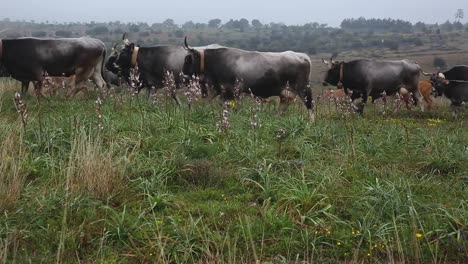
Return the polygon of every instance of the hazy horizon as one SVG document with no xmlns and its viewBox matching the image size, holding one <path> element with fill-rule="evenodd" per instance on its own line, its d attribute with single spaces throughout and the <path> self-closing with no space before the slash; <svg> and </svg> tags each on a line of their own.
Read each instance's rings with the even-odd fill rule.
<svg viewBox="0 0 468 264">
<path fill-rule="evenodd" d="M 61 23 L 66 22 L 108 22 L 112 21 L 157 23 L 169 18 L 173 19 L 177 25 L 189 21 L 205 23 L 212 19 L 219 18 L 224 23 L 231 19 L 238 19 L 245 18 L 249 20 L 258 19 L 263 23 L 277 22 L 291 25 L 317 22 L 335 27 L 340 25 L 341 21 L 346 18 L 389 18 L 406 20 L 415 23 L 419 21 L 432 24 L 455 20 L 455 13 L 457 9 L 463 9 L 468 12 L 468 0 L 429 1 L 416 0 L 408 1 L 399 0 L 389 1 L 376 0 L 371 2 L 362 0 L 349 1 L 345 0 L 328 1 L 321 3 L 315 3 L 309 0 L 291 0 L 286 2 L 258 0 L 240 0 L 229 2 L 210 0 L 199 0 L 194 3 L 187 3 L 181 0 L 174 0 L 170 2 L 139 0 L 129 2 L 103 0 L 101 1 L 83 0 L 79 2 L 70 2 L 55 0 L 44 0 L 38 1 L 22 0 L 4 2 L 0 15 L 0 19 L 20 20 L 42 22 L 48 21 Z M 464 24 L 468 21 L 468 17 L 460 21 Z"/>
</svg>

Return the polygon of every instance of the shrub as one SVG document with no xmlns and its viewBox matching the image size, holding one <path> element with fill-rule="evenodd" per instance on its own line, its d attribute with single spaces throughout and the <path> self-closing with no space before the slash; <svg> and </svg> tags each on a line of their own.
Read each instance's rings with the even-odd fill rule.
<svg viewBox="0 0 468 264">
<path fill-rule="evenodd" d="M 435 57 L 433 61 L 433 63 L 434 67 L 438 68 L 442 68 L 446 67 L 447 63 L 446 62 L 443 58 L 439 57 Z"/>
</svg>

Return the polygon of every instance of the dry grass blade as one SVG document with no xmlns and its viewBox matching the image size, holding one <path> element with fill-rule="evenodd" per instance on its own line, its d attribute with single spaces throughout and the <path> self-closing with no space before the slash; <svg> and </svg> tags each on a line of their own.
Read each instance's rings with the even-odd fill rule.
<svg viewBox="0 0 468 264">
<path fill-rule="evenodd" d="M 104 200 L 114 196 L 121 191 L 124 185 L 124 168 L 119 161 L 114 158 L 112 146 L 106 150 L 103 143 L 100 138 L 93 138 L 82 131 L 75 138 L 69 160 L 67 171 L 67 179 L 69 182 L 69 187 L 72 192 L 87 193 L 94 197 Z"/>
</svg>

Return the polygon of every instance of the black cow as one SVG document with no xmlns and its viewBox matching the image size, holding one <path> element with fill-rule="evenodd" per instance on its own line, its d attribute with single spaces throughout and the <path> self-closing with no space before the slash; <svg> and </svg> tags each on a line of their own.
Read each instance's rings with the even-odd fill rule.
<svg viewBox="0 0 468 264">
<path fill-rule="evenodd" d="M 83 88 L 78 85 L 90 79 L 100 88 L 105 87 L 105 82 L 103 78 L 103 69 L 106 50 L 103 42 L 93 38 L 83 37 L 81 38 L 69 38 L 49 39 L 29 38 L 7 39 L 0 40 L 0 67 L 3 67 L 2 76 L 10 76 L 22 82 L 22 93 L 26 92 L 30 81 L 33 81 L 35 89 L 42 95 L 42 83 L 46 75 L 53 76 L 62 76 L 67 77 L 75 74 L 74 82 L 71 84 L 72 89 L 69 95 L 74 95 Z"/>
<path fill-rule="evenodd" d="M 415 103 L 420 100 L 420 96 L 418 92 L 418 84 L 421 70 L 418 64 L 407 60 L 387 61 L 380 61 L 364 59 L 349 61 L 351 62 L 335 62 L 332 55 L 330 62 L 326 61 L 322 59 L 325 64 L 329 65 L 329 69 L 326 74 L 323 84 L 325 86 L 330 84 L 344 88 L 347 93 L 351 91 L 351 100 L 361 98 L 361 103 L 357 106 L 353 105 L 358 112 L 363 115 L 364 106 L 367 101 L 368 96 L 371 96 L 373 102 L 381 96 L 384 91 L 387 95 L 392 95 L 396 93 L 403 87 L 413 94 Z"/>
<path fill-rule="evenodd" d="M 433 82 L 438 95 L 440 96 L 445 95 L 451 101 L 452 113 L 453 117 L 456 118 L 458 110 L 464 104 L 462 103 L 468 102 L 468 66 L 462 65 L 458 65 L 460 66 L 455 66 L 449 70 L 444 72 L 439 72 L 432 74 L 423 73 L 426 75 L 431 75 L 431 81 Z"/>
<path fill-rule="evenodd" d="M 212 84 L 216 91 L 221 94 L 225 100 L 233 98 L 235 94 L 234 87 L 237 80 L 242 80 L 242 92 L 251 92 L 256 96 L 266 98 L 272 96 L 280 96 L 282 107 L 282 113 L 287 107 L 288 96 L 293 92 L 304 100 L 306 106 L 309 111 L 310 118 L 313 120 L 315 116 L 313 111 L 312 92 L 309 85 L 310 77 L 311 63 L 310 59 L 306 54 L 289 51 L 280 53 L 248 51 L 233 48 L 223 47 L 210 47 L 206 49 L 189 47 L 185 38 L 184 48 L 188 51 L 184 61 L 183 71 L 184 75 L 188 76 L 197 75 L 207 83 Z M 288 83 L 291 91 L 285 90 Z"/>
<path fill-rule="evenodd" d="M 140 86 L 138 88 L 138 93 L 143 88 L 151 89 L 153 86 L 156 89 L 162 88 L 165 74 L 168 71 L 174 73 L 176 88 L 180 88 L 181 80 L 179 76 L 182 70 L 184 59 L 186 52 L 183 47 L 175 46 L 165 46 L 137 47 L 134 43 L 130 43 L 128 39 L 127 40 L 123 34 L 124 45 L 123 49 L 118 53 L 114 46 L 114 51 L 106 63 L 105 68 L 114 73 L 122 75 L 125 80 L 131 85 L 130 76 L 131 69 L 138 65 Z M 171 94 L 179 106 L 180 102 L 175 93 Z"/>
</svg>

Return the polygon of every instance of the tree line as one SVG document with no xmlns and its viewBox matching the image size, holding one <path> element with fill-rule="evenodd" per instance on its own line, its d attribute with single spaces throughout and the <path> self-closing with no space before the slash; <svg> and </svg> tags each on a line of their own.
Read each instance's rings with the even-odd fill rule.
<svg viewBox="0 0 468 264">
<path fill-rule="evenodd" d="M 420 22 L 413 24 L 407 21 L 396 19 L 367 19 L 362 17 L 357 19 L 351 18 L 343 20 L 339 28 L 331 27 L 327 25 L 314 22 L 301 25 L 286 25 L 282 23 L 274 23 L 262 24 L 259 19 L 248 20 L 243 18 L 237 20 L 231 19 L 223 23 L 222 19 L 212 19 L 205 23 L 196 23 L 189 21 L 179 25 L 171 19 L 167 19 L 163 22 L 150 24 L 142 22 L 136 23 L 125 23 L 118 21 L 103 23 L 96 22 L 82 23 L 78 22 L 70 23 L 23 21 L 11 21 L 7 19 L 0 20 L 0 28 L 10 29 L 2 34 L 12 38 L 24 36 L 43 37 L 76 37 L 88 35 L 102 39 L 109 46 L 116 42 L 124 32 L 129 32 L 132 41 L 143 46 L 162 44 L 181 45 L 183 37 L 187 35 L 194 46 L 215 43 L 249 50 L 270 51 L 277 51 L 292 50 L 314 54 L 318 52 L 333 52 L 371 48 L 385 48 L 397 50 L 403 47 L 422 46 L 427 44 L 443 46 L 451 38 L 464 35 L 468 30 L 468 24 L 462 24 L 459 19 L 454 22 L 447 21 L 442 24 L 427 24 Z"/>
</svg>

